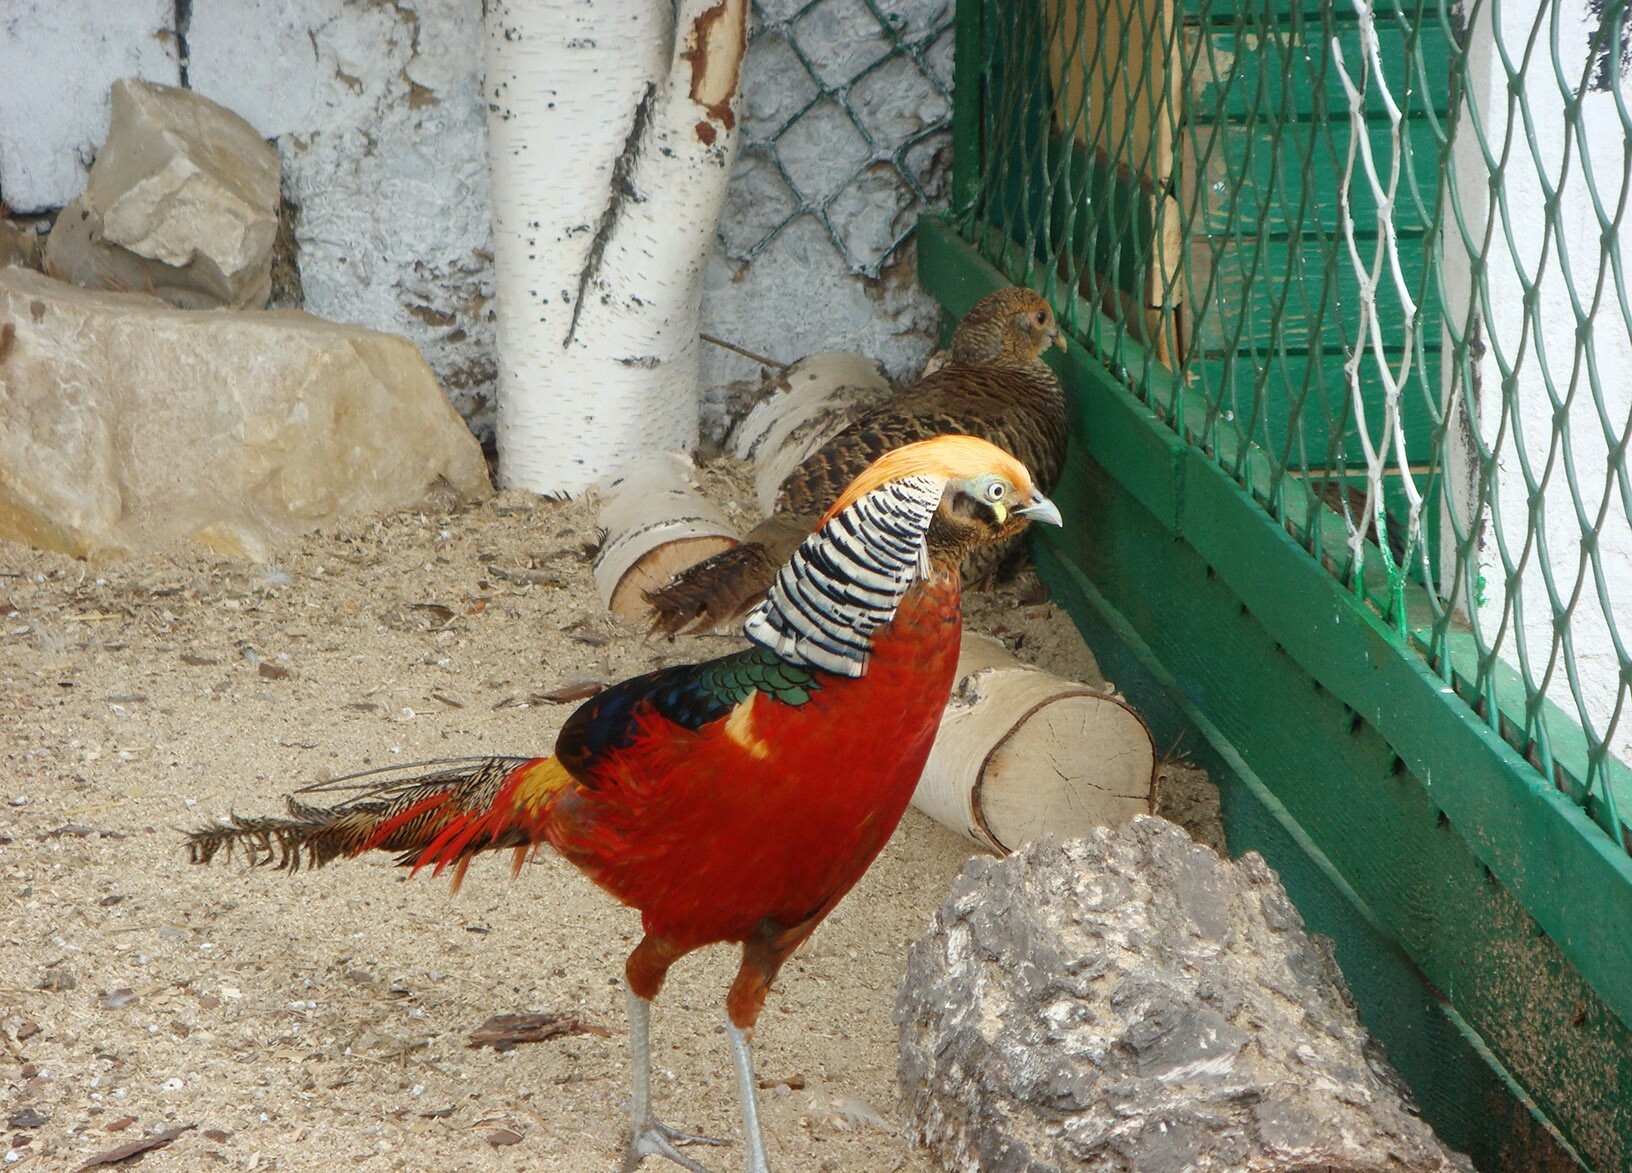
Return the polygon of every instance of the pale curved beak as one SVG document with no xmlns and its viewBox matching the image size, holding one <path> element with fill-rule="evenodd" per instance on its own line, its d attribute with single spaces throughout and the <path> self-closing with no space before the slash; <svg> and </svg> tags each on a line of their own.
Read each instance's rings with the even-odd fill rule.
<svg viewBox="0 0 1632 1173">
<path fill-rule="evenodd" d="M 1063 351 L 1067 349 L 1068 342 L 1066 337 L 1062 330 L 1057 329 L 1053 339 L 1053 344 L 1059 349 Z"/>
<path fill-rule="evenodd" d="M 1031 499 L 1024 505 L 1014 509 L 1015 513 L 1033 522 L 1043 522 L 1057 526 L 1063 526 L 1063 520 L 1057 507 L 1050 499 L 1036 492 Z"/>
</svg>

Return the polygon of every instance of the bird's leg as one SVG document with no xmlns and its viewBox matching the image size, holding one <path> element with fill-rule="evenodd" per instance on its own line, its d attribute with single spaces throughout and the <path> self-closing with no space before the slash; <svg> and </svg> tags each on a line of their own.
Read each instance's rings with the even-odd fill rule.
<svg viewBox="0 0 1632 1173">
<path fill-rule="evenodd" d="M 825 907 L 807 921 L 789 926 L 768 918 L 760 923 L 754 935 L 744 942 L 741 965 L 727 997 L 727 1026 L 737 1083 L 748 1155 L 746 1173 L 770 1173 L 757 1104 L 757 1085 L 754 1074 L 750 1042 L 754 1027 L 772 983 L 784 962 L 809 935 L 827 911 Z"/>
<path fill-rule="evenodd" d="M 646 1156 L 658 1154 L 695 1173 L 707 1173 L 705 1167 L 681 1153 L 678 1146 L 692 1144 L 720 1145 L 726 1143 L 720 1139 L 680 1132 L 657 1119 L 652 1105 L 650 1039 L 650 1001 L 631 991 L 629 998 L 630 1040 L 632 1068 L 631 1139 L 625 1153 L 622 1173 L 632 1173 Z"/>
<path fill-rule="evenodd" d="M 748 1031 L 740 1029 L 728 1019 L 727 1026 L 737 1080 L 742 1113 L 745 1141 L 748 1147 L 746 1173 L 770 1173 L 757 1109 L 757 1091 Z"/>
</svg>

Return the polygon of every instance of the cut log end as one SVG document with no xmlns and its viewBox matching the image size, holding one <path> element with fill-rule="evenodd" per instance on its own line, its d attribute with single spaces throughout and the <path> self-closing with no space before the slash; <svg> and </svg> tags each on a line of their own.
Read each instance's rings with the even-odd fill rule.
<svg viewBox="0 0 1632 1173">
<path fill-rule="evenodd" d="M 594 566 L 595 583 L 603 601 L 616 614 L 635 621 L 648 620 L 652 613 L 643 593 L 668 582 L 672 575 L 696 562 L 739 544 L 722 510 L 694 490 L 691 461 L 678 453 L 659 453 L 638 458 L 602 488 L 604 501 L 599 520 L 605 536 Z"/>
<path fill-rule="evenodd" d="M 1062 838 L 1078 838 L 1097 826 L 1117 826 L 1138 814 L 1154 812 L 1155 746 L 1144 721 L 1120 699 L 1085 690 L 1048 698 L 1014 723 L 989 754 L 976 782 L 973 812 L 987 838 L 1004 854 L 1049 834 Z"/>
<path fill-rule="evenodd" d="M 1074 839 L 1099 826 L 1116 826 L 1139 814 L 1153 813 L 1157 758 L 1153 739 L 1140 716 L 1120 698 L 1078 682 L 1067 681 L 1017 661 L 997 640 L 971 635 L 964 638 L 956 686 L 913 801 L 916 807 L 952 830 L 1001 856 L 1045 835 Z"/>
<path fill-rule="evenodd" d="M 645 596 L 645 592 L 666 585 L 673 575 L 738 544 L 735 539 L 722 535 L 684 538 L 663 543 L 639 558 L 622 576 L 613 589 L 608 606 L 611 611 L 623 618 L 637 622 L 649 620 L 653 611 Z"/>
</svg>

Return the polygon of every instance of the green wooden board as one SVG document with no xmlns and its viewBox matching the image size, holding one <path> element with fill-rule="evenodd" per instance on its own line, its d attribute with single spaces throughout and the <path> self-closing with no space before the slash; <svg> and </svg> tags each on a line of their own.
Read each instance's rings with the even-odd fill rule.
<svg viewBox="0 0 1632 1173">
<path fill-rule="evenodd" d="M 1252 14 L 1260 19 L 1272 19 L 1284 22 L 1295 20 L 1314 22 L 1328 18 L 1338 25 L 1358 23 L 1358 16 L 1352 5 L 1338 5 L 1329 0 L 1260 0 Z M 1200 26 L 1217 25 L 1237 26 L 1243 21 L 1243 6 L 1239 0 L 1186 0 L 1184 10 L 1187 23 Z M 1374 7 L 1379 22 L 1397 21 L 1406 13 L 1415 22 L 1443 23 L 1445 7 L 1434 0 L 1402 4 L 1394 0 L 1378 0 Z"/>
<path fill-rule="evenodd" d="M 1276 457 L 1295 469 L 1335 467 L 1339 451 L 1354 466 L 1365 467 L 1364 443 L 1350 424 L 1354 413 L 1343 353 L 1310 354 L 1294 352 L 1207 357 L 1192 364 L 1197 392 L 1220 411 L 1228 411 L 1239 428 Z M 1430 459 L 1438 404 L 1429 401 L 1427 390 L 1439 385 L 1439 354 L 1431 353 L 1402 390 L 1398 409 L 1405 432 L 1407 459 L 1416 464 Z M 1375 365 L 1369 358 L 1360 371 L 1371 444 L 1386 449 L 1383 396 Z M 1400 372 L 1401 355 L 1385 355 L 1394 373 Z"/>
<path fill-rule="evenodd" d="M 1295 14 L 1279 21 L 1263 20 L 1247 28 L 1202 26 L 1194 31 L 1199 40 L 1188 115 L 1195 122 L 1279 120 L 1301 114 L 1327 119 L 1352 112 L 1343 77 L 1344 68 L 1358 90 L 1365 57 L 1358 25 L 1327 20 L 1306 20 Z M 1442 116 L 1447 108 L 1452 74 L 1449 44 L 1441 29 L 1433 25 L 1415 38 L 1398 24 L 1380 22 L 1376 29 L 1383 80 L 1388 93 L 1408 118 L 1429 111 Z M 1363 92 L 1363 116 L 1383 120 L 1390 116 L 1383 86 L 1373 74 Z"/>
<path fill-rule="evenodd" d="M 1237 230 L 1250 235 L 1322 233 L 1329 239 L 1340 239 L 1342 207 L 1338 197 L 1348 167 L 1352 123 L 1345 119 L 1321 119 L 1291 124 L 1277 136 L 1258 124 L 1191 124 L 1186 131 L 1187 164 L 1197 169 L 1189 184 L 1197 193 L 1197 207 L 1188 226 L 1193 235 L 1227 235 Z M 1393 223 L 1404 232 L 1422 232 L 1431 221 L 1437 190 L 1440 143 L 1434 124 L 1420 118 L 1402 124 L 1400 173 L 1395 190 Z M 1379 203 L 1357 144 L 1350 190 L 1350 214 L 1358 230 L 1376 233 Z M 1393 128 L 1386 123 L 1362 123 L 1360 129 L 1372 153 L 1379 179 L 1386 187 L 1393 158 Z"/>
<path fill-rule="evenodd" d="M 1349 342 L 1369 341 L 1370 333 L 1361 334 L 1361 282 L 1344 241 L 1308 236 L 1283 238 L 1241 235 L 1211 238 L 1192 247 L 1190 267 L 1195 276 L 1184 285 L 1185 301 L 1193 315 L 1196 344 L 1207 352 L 1242 352 L 1274 346 L 1285 351 L 1325 347 L 1340 349 Z M 1400 237 L 1396 251 L 1399 267 L 1414 298 L 1424 305 L 1421 339 L 1436 350 L 1440 342 L 1433 282 L 1426 278 L 1430 253 L 1423 237 Z M 1374 299 L 1383 322 L 1382 342 L 1389 351 L 1402 350 L 1409 326 L 1394 287 L 1389 260 L 1382 261 Z M 1377 264 L 1375 234 L 1357 235 L 1357 247 L 1367 268 Z"/>
</svg>

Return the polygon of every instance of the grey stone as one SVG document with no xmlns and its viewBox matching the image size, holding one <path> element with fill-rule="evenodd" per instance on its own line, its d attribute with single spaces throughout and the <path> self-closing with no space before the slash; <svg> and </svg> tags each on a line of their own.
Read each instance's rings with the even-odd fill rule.
<svg viewBox="0 0 1632 1173">
<path fill-rule="evenodd" d="M 1330 955 L 1309 937 L 1275 876 L 1256 855 L 1228 863 L 1163 820 L 1143 816 L 1062 846 L 1046 840 L 1005 859 L 970 861 L 925 937 L 912 946 L 895 1013 L 901 1034 L 900 1078 L 912 1131 L 948 1169 L 1087 1169 L 1144 1173 L 1187 1170 L 1471 1171 L 1471 1163 L 1442 1146 L 1401 1094 L 1401 1085 L 1359 1023 Z"/>
<path fill-rule="evenodd" d="M 951 113 L 949 100 L 933 87 L 925 85 L 918 65 L 907 55 L 892 58 L 866 74 L 851 87 L 848 105 L 879 151 L 892 151 L 915 135 L 945 122 Z"/>
<path fill-rule="evenodd" d="M 891 0 L 887 4 L 879 3 L 893 31 L 904 41 L 913 41 L 936 28 L 951 21 L 954 15 L 954 0 Z"/>
<path fill-rule="evenodd" d="M 810 0 L 754 0 L 754 7 L 758 16 L 763 20 L 770 23 L 780 23 L 792 19 L 812 1 Z"/>
<path fill-rule="evenodd" d="M 142 552 L 188 536 L 222 553 L 265 558 L 277 540 L 351 513 L 477 499 L 491 492 L 480 447 L 440 391 L 418 350 L 403 338 L 323 321 L 298 311 L 185 311 L 148 296 L 89 291 L 16 267 L 0 269 L 0 322 L 14 327 L 13 343 L 0 360 L 0 535 L 99 561 Z"/>
<path fill-rule="evenodd" d="M 277 231 L 280 173 L 277 155 L 244 119 L 189 90 L 125 79 L 112 85 L 109 134 L 90 171 L 86 193 L 67 207 L 47 243 L 46 264 L 55 275 L 87 287 L 153 292 L 175 304 L 196 308 L 264 306 L 269 296 L 271 255 Z"/>
<path fill-rule="evenodd" d="M 880 265 L 896 246 L 913 231 L 921 204 L 892 163 L 876 162 L 867 166 L 857 178 L 834 198 L 828 209 L 829 219 L 855 272 L 875 275 Z"/>
<path fill-rule="evenodd" d="M 934 77 L 945 91 L 950 93 L 953 87 L 955 56 L 955 31 L 949 28 L 937 37 L 925 52 L 925 59 Z"/>
<path fill-rule="evenodd" d="M 950 131 L 943 130 L 928 134 L 907 148 L 902 157 L 908 173 L 917 183 L 928 200 L 937 202 L 945 199 L 950 189 L 952 146 Z"/>
<path fill-rule="evenodd" d="M 798 200 L 774 164 L 762 150 L 747 150 L 739 154 L 728 189 L 719 227 L 720 237 L 728 256 L 738 259 L 746 259 L 795 213 L 799 205 Z"/>
</svg>

